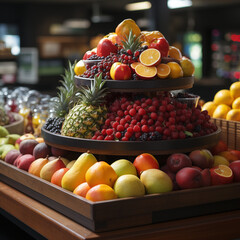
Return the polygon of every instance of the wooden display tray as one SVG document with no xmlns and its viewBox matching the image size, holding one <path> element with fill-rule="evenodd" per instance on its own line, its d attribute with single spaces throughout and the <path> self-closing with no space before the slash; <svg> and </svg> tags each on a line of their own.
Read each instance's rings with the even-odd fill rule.
<svg viewBox="0 0 240 240">
<path fill-rule="evenodd" d="M 193 138 L 182 139 L 174 140 L 150 141 L 142 141 L 144 142 L 136 141 L 105 141 L 77 138 L 64 136 L 57 134 L 52 133 L 43 128 L 42 127 L 41 134 L 45 141 L 48 145 L 67 150 L 71 151 L 80 152 L 85 152 L 89 150 L 94 154 L 111 155 L 131 156 L 138 155 L 144 152 L 146 152 L 157 155 L 165 155 L 175 153 L 180 151 L 183 152 L 189 152 L 201 148 L 209 148 L 215 145 L 220 138 L 221 132 L 220 128 L 215 132 L 211 134 L 204 136 Z"/>
<path fill-rule="evenodd" d="M 57 211 L 78 223 L 91 230 L 96 232 L 100 232 L 150 224 L 198 216 L 215 213 L 230 211 L 240 209 L 240 183 L 234 183 L 226 185 L 206 187 L 202 188 L 187 190 L 182 190 L 161 194 L 144 195 L 143 197 L 119 199 L 99 202 L 94 203 L 72 193 L 33 175 L 32 175 L 0 160 L 0 181 L 1 181 L 13 187 L 34 199 Z"/>
<path fill-rule="evenodd" d="M 165 79 L 145 80 L 106 80 L 105 87 L 106 87 L 112 92 L 140 92 L 161 91 L 168 91 L 173 90 L 188 89 L 193 87 L 194 82 L 194 78 L 193 76 L 191 77 L 186 77 L 174 79 L 168 79 L 170 78 Z M 84 78 L 79 76 L 75 76 L 75 83 L 77 87 L 84 86 L 90 86 L 93 79 L 89 78 Z"/>
</svg>

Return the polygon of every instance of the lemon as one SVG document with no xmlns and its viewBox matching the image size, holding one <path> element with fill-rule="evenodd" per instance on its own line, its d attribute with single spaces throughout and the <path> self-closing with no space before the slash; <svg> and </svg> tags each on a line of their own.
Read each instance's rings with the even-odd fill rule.
<svg viewBox="0 0 240 240">
<path fill-rule="evenodd" d="M 214 160 L 213 167 L 220 165 L 224 165 L 229 166 L 230 163 L 229 162 L 225 157 L 218 155 L 214 155 L 213 158 Z"/>
<path fill-rule="evenodd" d="M 178 63 L 174 62 L 170 62 L 166 64 L 170 67 L 171 70 L 169 76 L 169 78 L 173 78 L 171 79 L 183 77 L 183 71 L 181 67 Z"/>
<path fill-rule="evenodd" d="M 240 97 L 239 97 L 235 99 L 232 104 L 232 109 L 240 109 Z"/>
<path fill-rule="evenodd" d="M 81 60 L 77 62 L 74 68 L 74 71 L 77 76 L 78 74 L 78 76 L 83 74 L 86 70 L 85 64 L 84 64 L 83 60 Z"/>
<path fill-rule="evenodd" d="M 238 98 L 239 96 L 240 98 L 240 81 L 236 81 L 238 82 L 234 82 L 230 87 L 230 91 L 231 95 L 233 98 L 234 99 Z"/>
<path fill-rule="evenodd" d="M 210 117 L 211 116 L 212 117 L 213 116 L 213 112 L 214 112 L 217 106 L 214 102 L 210 101 L 208 102 L 206 102 L 202 107 L 202 111 L 207 110 Z"/>
<path fill-rule="evenodd" d="M 193 64 L 191 60 L 185 57 L 182 57 L 181 61 L 180 59 L 180 64 L 183 70 L 183 76 L 187 76 L 185 77 L 192 76 L 194 73 L 195 69 Z"/>
<path fill-rule="evenodd" d="M 228 113 L 231 109 L 228 105 L 224 104 L 221 104 L 219 105 L 218 105 L 213 113 L 213 118 L 219 118 L 226 119 L 227 112 Z"/>
<path fill-rule="evenodd" d="M 217 105 L 224 104 L 231 106 L 233 101 L 233 99 L 231 95 L 230 90 L 224 89 L 223 89 L 219 91 L 215 94 L 213 102 Z"/>
<path fill-rule="evenodd" d="M 240 109 L 232 109 L 227 113 L 226 118 L 226 120 L 239 121 L 240 121 Z"/>
</svg>

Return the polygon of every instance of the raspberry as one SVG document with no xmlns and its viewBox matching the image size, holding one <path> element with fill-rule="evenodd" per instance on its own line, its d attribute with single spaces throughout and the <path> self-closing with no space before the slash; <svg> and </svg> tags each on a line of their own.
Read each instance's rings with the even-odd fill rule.
<svg viewBox="0 0 240 240">
<path fill-rule="evenodd" d="M 132 133 L 128 132 L 126 132 L 124 136 L 129 139 L 130 137 L 131 139 Z"/>
<path fill-rule="evenodd" d="M 132 121 L 130 120 L 132 119 L 130 115 L 127 115 L 125 118 L 126 122 Z"/>
<path fill-rule="evenodd" d="M 158 117 L 157 113 L 153 112 L 150 114 L 150 118 L 153 120 L 157 120 L 158 118 Z"/>
<path fill-rule="evenodd" d="M 127 137 L 123 137 L 122 140 L 123 141 L 128 141 L 128 138 Z"/>
<path fill-rule="evenodd" d="M 133 131 L 136 132 L 140 132 L 141 130 L 141 128 L 137 125 L 136 124 L 133 128 Z"/>
<path fill-rule="evenodd" d="M 133 132 L 133 128 L 132 127 L 128 127 L 127 130 L 127 132 L 132 134 Z"/>
<path fill-rule="evenodd" d="M 106 135 L 106 129 L 102 129 L 101 133 L 102 135 Z"/>
<path fill-rule="evenodd" d="M 131 116 L 135 116 L 136 114 L 136 109 L 133 108 L 129 110 L 129 113 Z"/>
<path fill-rule="evenodd" d="M 120 124 L 123 125 L 125 125 L 126 121 L 124 118 L 120 120 Z"/>
<path fill-rule="evenodd" d="M 154 123 L 153 119 L 149 119 L 147 122 L 148 125 L 150 126 L 154 124 Z"/>
<path fill-rule="evenodd" d="M 145 102 L 147 105 L 151 105 L 152 103 L 152 99 L 148 98 Z"/>
<path fill-rule="evenodd" d="M 115 130 L 119 124 L 118 122 L 114 122 L 112 125 L 112 126 Z"/>
<path fill-rule="evenodd" d="M 97 140 L 104 140 L 104 137 L 101 135 L 97 137 Z"/>
<path fill-rule="evenodd" d="M 117 113 L 117 114 L 119 117 L 123 117 L 124 116 L 124 112 L 122 110 L 118 110 Z"/>
<path fill-rule="evenodd" d="M 122 135 L 121 132 L 116 132 L 115 135 L 116 138 L 120 139 Z"/>
<path fill-rule="evenodd" d="M 148 108 L 148 112 L 156 112 L 156 107 L 155 106 L 151 106 Z"/>
<path fill-rule="evenodd" d="M 140 108 L 138 111 L 138 114 L 142 116 L 146 114 L 146 112 L 144 108 Z"/>
<path fill-rule="evenodd" d="M 108 135 L 112 135 L 113 133 L 113 129 L 110 128 L 106 130 L 106 134 Z"/>
<path fill-rule="evenodd" d="M 107 120 L 106 118 L 105 125 L 108 126 L 109 126 L 111 121 L 109 118 Z"/>
<path fill-rule="evenodd" d="M 117 131 L 122 132 L 120 131 L 124 131 L 124 126 L 122 125 L 118 125 L 117 127 Z"/>
<path fill-rule="evenodd" d="M 143 125 L 141 129 L 143 133 L 144 131 L 146 134 L 149 130 L 149 129 L 147 125 Z"/>
</svg>

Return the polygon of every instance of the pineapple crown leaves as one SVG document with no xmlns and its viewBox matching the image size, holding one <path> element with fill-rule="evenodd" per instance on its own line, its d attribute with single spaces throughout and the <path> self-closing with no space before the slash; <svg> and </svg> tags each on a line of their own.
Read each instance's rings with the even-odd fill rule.
<svg viewBox="0 0 240 240">
<path fill-rule="evenodd" d="M 133 52 L 134 52 L 138 49 L 139 49 L 142 43 L 142 41 L 140 41 L 140 39 L 141 35 L 140 35 L 137 37 L 133 34 L 132 29 L 130 29 L 128 37 L 127 35 L 125 35 L 124 40 L 125 41 L 121 41 L 123 45 L 124 49 L 128 50 L 129 49 Z"/>
<path fill-rule="evenodd" d="M 83 87 L 81 88 L 80 93 L 81 93 L 79 97 L 80 97 L 80 102 L 81 102 L 87 105 L 99 106 L 105 102 L 105 99 L 104 99 L 107 93 L 108 93 L 107 88 L 104 88 L 105 81 L 102 80 L 102 73 L 98 74 L 96 74 L 93 81 L 91 81 L 91 86 Z"/>
<path fill-rule="evenodd" d="M 76 93 L 76 88 L 74 82 L 74 75 L 75 75 L 74 71 L 74 67 L 76 63 L 76 60 L 72 65 L 70 61 L 69 60 L 68 68 L 67 68 L 62 76 L 62 80 L 60 80 L 60 83 L 63 85 L 57 88 L 59 93 L 57 93 L 58 101 L 56 102 L 54 107 L 56 112 L 57 116 L 62 117 L 64 117 L 67 113 L 68 115 L 69 110 L 74 104 L 77 100 Z"/>
</svg>

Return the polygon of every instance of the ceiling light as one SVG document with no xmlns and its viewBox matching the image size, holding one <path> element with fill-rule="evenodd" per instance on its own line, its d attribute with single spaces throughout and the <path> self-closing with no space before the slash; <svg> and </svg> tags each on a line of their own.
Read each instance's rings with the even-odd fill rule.
<svg viewBox="0 0 240 240">
<path fill-rule="evenodd" d="M 168 0 L 167 4 L 169 9 L 173 9 L 180 8 L 188 7 L 192 6 L 192 0 Z"/>
<path fill-rule="evenodd" d="M 152 5 L 151 4 L 149 1 L 146 1 L 142 2 L 130 3 L 125 6 L 125 9 L 128 11 L 132 11 L 145 10 L 150 9 Z"/>
<path fill-rule="evenodd" d="M 69 19 L 64 22 L 64 27 L 71 28 L 85 29 L 89 28 L 91 24 L 89 23 L 91 22 L 86 19 Z"/>
</svg>

